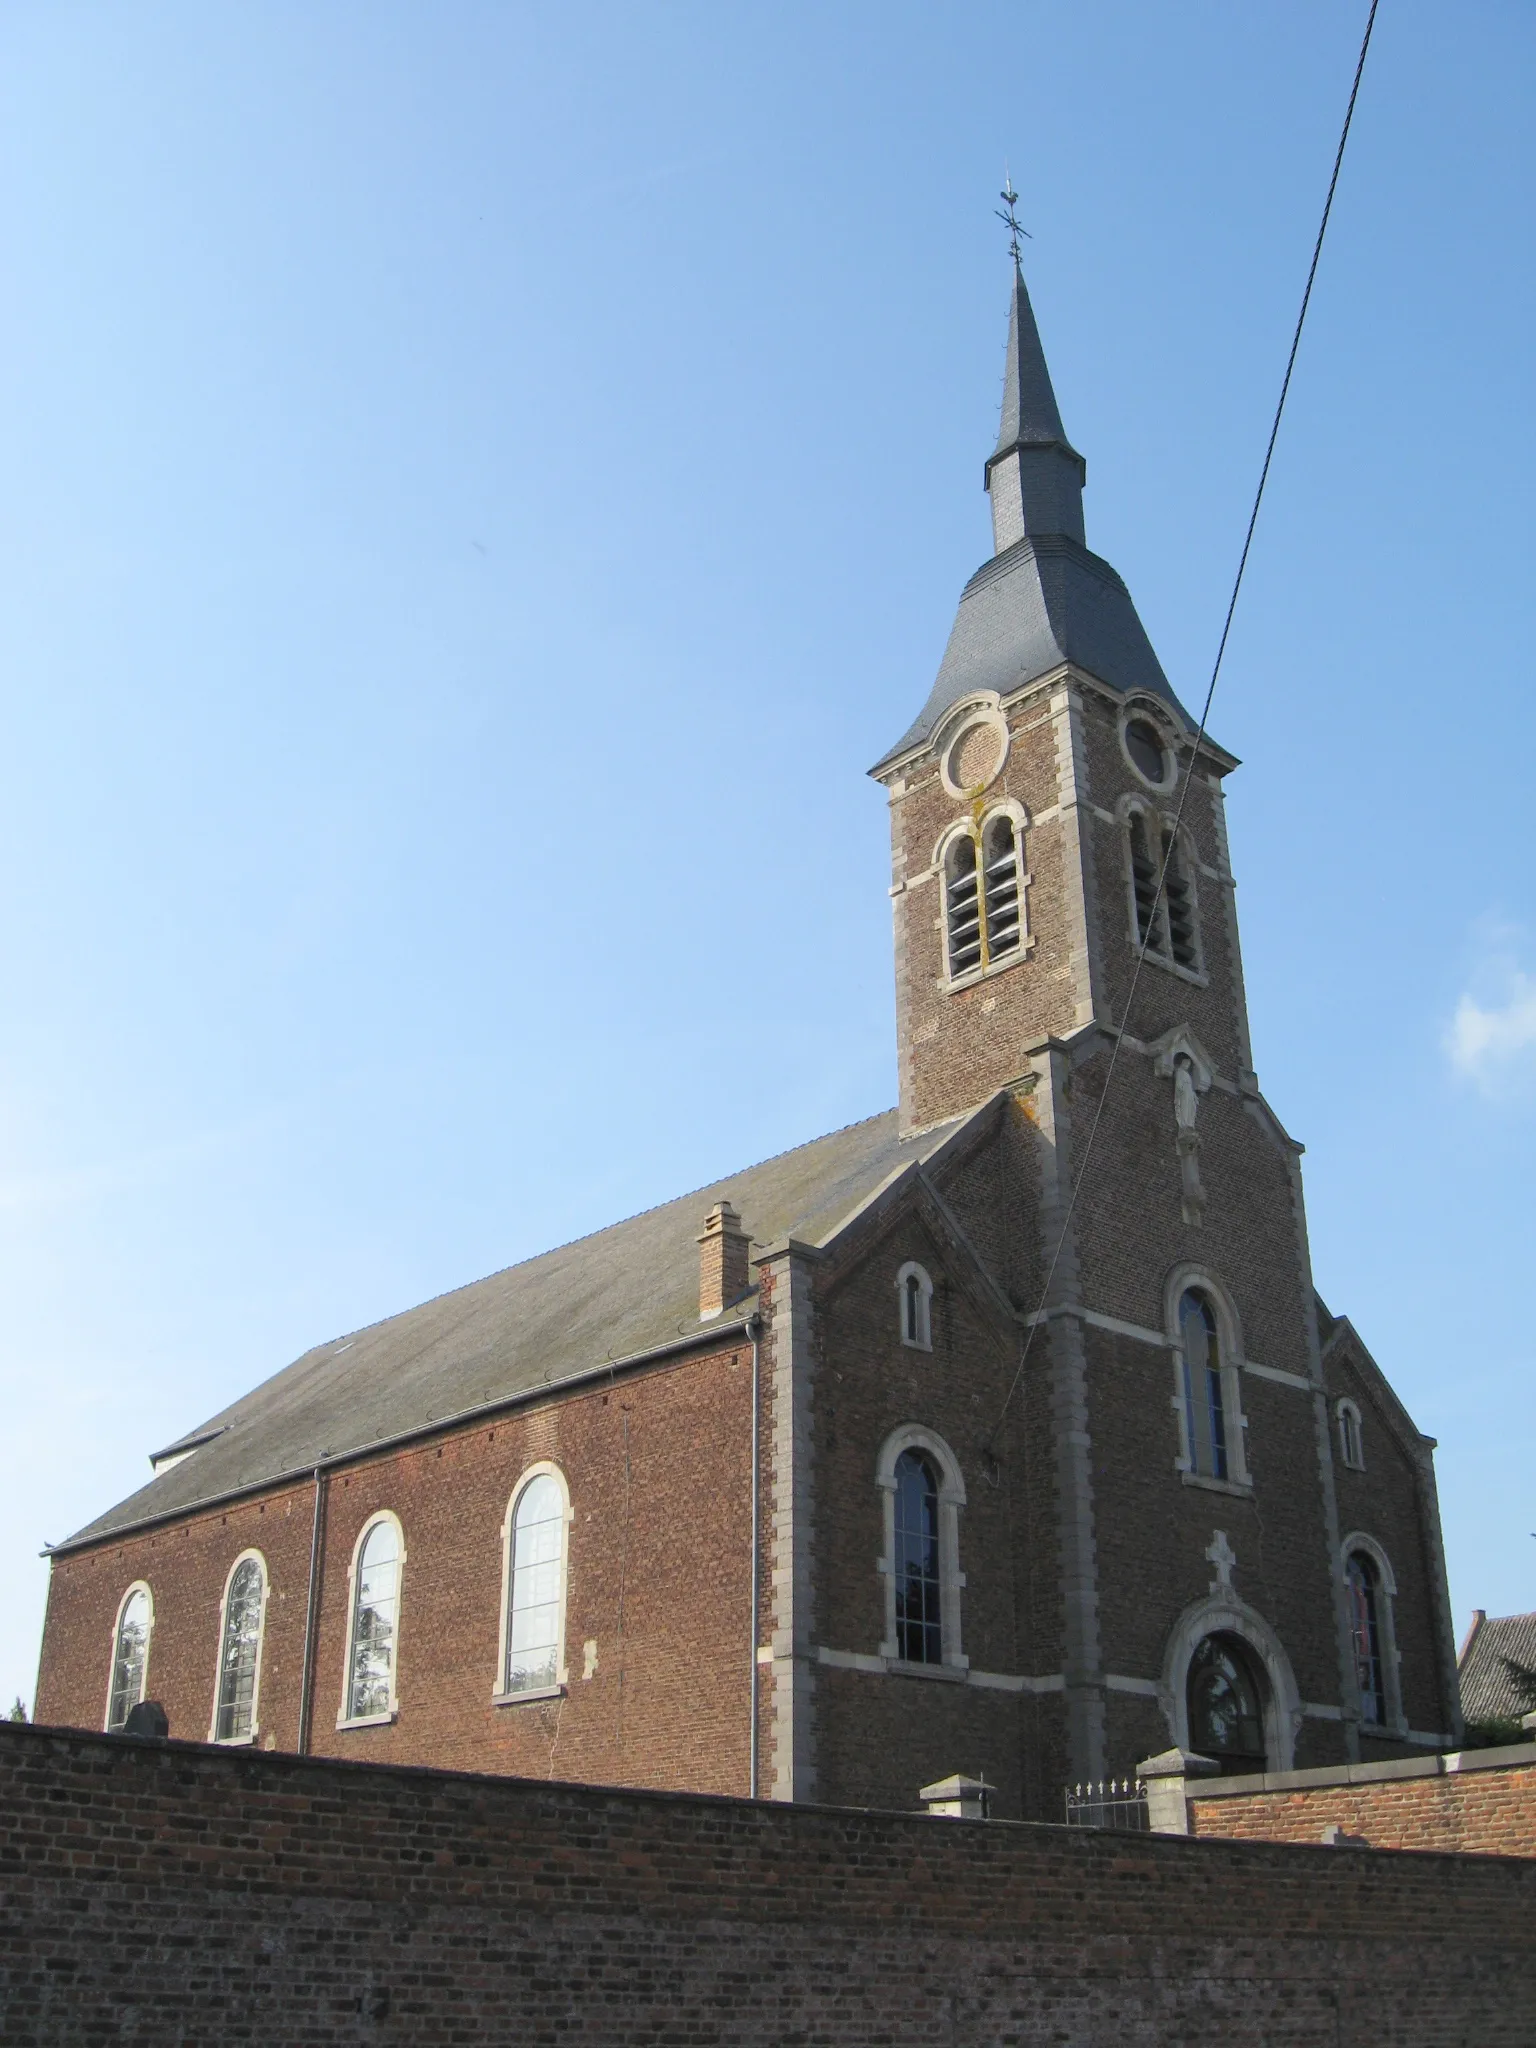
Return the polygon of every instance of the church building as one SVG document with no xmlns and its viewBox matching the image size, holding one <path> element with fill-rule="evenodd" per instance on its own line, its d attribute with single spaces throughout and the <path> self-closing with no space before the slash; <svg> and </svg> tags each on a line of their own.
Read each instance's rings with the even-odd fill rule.
<svg viewBox="0 0 1536 2048">
<path fill-rule="evenodd" d="M 366 1329 L 323 1343 L 153 1457 L 150 1483 L 53 1550 L 36 1719 L 113 1730 L 146 1698 L 164 1705 L 172 1737 L 349 1758 L 800 1801 L 911 1809 L 919 1787 L 959 1771 L 988 1780 L 999 1817 L 1060 1819 L 1063 1790 L 1178 1744 L 1234 1773 L 1381 1760 L 1455 1746 L 1461 1717 L 1432 1452 L 1355 1331 L 1313 1288 L 1298 1146 L 1265 1101 L 1254 1073 L 1222 803 L 1234 758 L 1199 730 L 1166 679 L 1121 577 L 1084 544 L 1084 462 L 1063 429 L 1023 276 L 1014 275 L 1000 434 L 984 466 L 994 550 L 968 583 L 928 702 L 872 771 L 889 800 L 897 1019 L 897 1107 Z"/>
</svg>

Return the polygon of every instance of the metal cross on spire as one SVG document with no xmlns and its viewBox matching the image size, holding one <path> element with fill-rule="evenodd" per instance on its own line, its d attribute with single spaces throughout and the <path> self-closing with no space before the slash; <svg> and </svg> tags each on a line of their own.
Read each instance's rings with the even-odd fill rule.
<svg viewBox="0 0 1536 2048">
<path fill-rule="evenodd" d="M 1005 172 L 1005 186 L 999 195 L 1005 203 L 1006 211 L 996 210 L 996 216 L 1009 228 L 1011 252 L 1017 271 L 1021 271 L 1021 256 L 1020 237 L 1031 238 L 1029 231 L 1018 221 L 1015 210 L 1019 195 L 1012 187 L 1011 178 Z"/>
</svg>

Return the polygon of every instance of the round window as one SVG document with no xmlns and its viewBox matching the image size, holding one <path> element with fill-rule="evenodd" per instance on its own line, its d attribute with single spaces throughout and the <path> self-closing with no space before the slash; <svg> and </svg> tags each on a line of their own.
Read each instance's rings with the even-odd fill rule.
<svg viewBox="0 0 1536 2048">
<path fill-rule="evenodd" d="M 1143 717 L 1132 717 L 1124 728 L 1124 742 L 1127 753 L 1139 773 L 1153 784 L 1161 785 L 1167 778 L 1167 757 L 1161 737 L 1151 721 Z"/>
</svg>

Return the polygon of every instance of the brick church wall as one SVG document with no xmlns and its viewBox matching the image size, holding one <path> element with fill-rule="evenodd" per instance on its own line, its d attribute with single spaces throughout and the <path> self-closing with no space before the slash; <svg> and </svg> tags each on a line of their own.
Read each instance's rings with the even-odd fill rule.
<svg viewBox="0 0 1536 2048">
<path fill-rule="evenodd" d="M 1511 1859 L 1381 1854 L 1164 1838 L 595 1789 L 8 1727 L 0 1728 L 0 1986 L 8 2036 L 48 2048 L 87 2039 L 338 2043 L 432 2041 L 617 2044 L 818 2041 L 834 2048 L 941 2038 L 960 2047 L 1051 2038 L 1082 2048 L 1306 2048 L 1523 2046 L 1536 2002 L 1536 1865 Z"/>
<path fill-rule="evenodd" d="M 360 1759 L 745 1793 L 749 1780 L 750 1345 L 739 1337 L 732 1347 L 648 1370 L 352 1463 L 329 1477 L 310 1749 Z M 211 1730 L 222 1590 L 233 1559 L 249 1545 L 263 1550 L 271 1580 L 261 1671 L 257 1744 L 296 1749 L 314 1495 L 309 1481 L 53 1560 L 36 1714 L 40 1720 L 99 1729 L 104 1719 L 115 1613 L 126 1586 L 142 1577 L 155 1596 L 146 1693 L 166 1706 L 173 1736 L 203 1741 Z M 502 1519 L 521 1473 L 541 1458 L 559 1462 L 571 1494 L 564 1698 L 492 1706 L 500 1637 Z M 405 1540 L 398 1646 L 398 1716 L 391 1725 L 338 1729 L 348 1625 L 348 1565 L 367 1516 L 385 1507 L 399 1516 Z M 597 1645 L 590 1677 L 586 1643 Z"/>
</svg>

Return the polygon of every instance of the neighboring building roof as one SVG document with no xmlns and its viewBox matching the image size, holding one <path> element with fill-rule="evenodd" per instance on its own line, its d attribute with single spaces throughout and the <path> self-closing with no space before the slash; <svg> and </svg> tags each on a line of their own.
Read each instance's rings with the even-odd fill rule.
<svg viewBox="0 0 1536 2048">
<path fill-rule="evenodd" d="M 1457 1663 L 1464 1717 L 1470 1722 L 1519 1718 L 1536 1709 L 1536 1683 L 1522 1682 L 1521 1673 L 1528 1673 L 1536 1681 L 1536 1612 L 1491 1618 L 1478 1609 Z"/>
<path fill-rule="evenodd" d="M 710 1332 L 699 1320 L 699 1230 L 712 1203 L 729 1197 L 760 1248 L 791 1237 L 814 1246 L 828 1242 L 877 1191 L 901 1172 L 937 1154 L 968 1117 L 902 1141 L 892 1109 L 343 1338 L 317 1346 L 238 1401 L 156 1455 L 161 1467 L 149 1484 L 55 1548 L 70 1549 L 439 1424 Z"/>
</svg>

